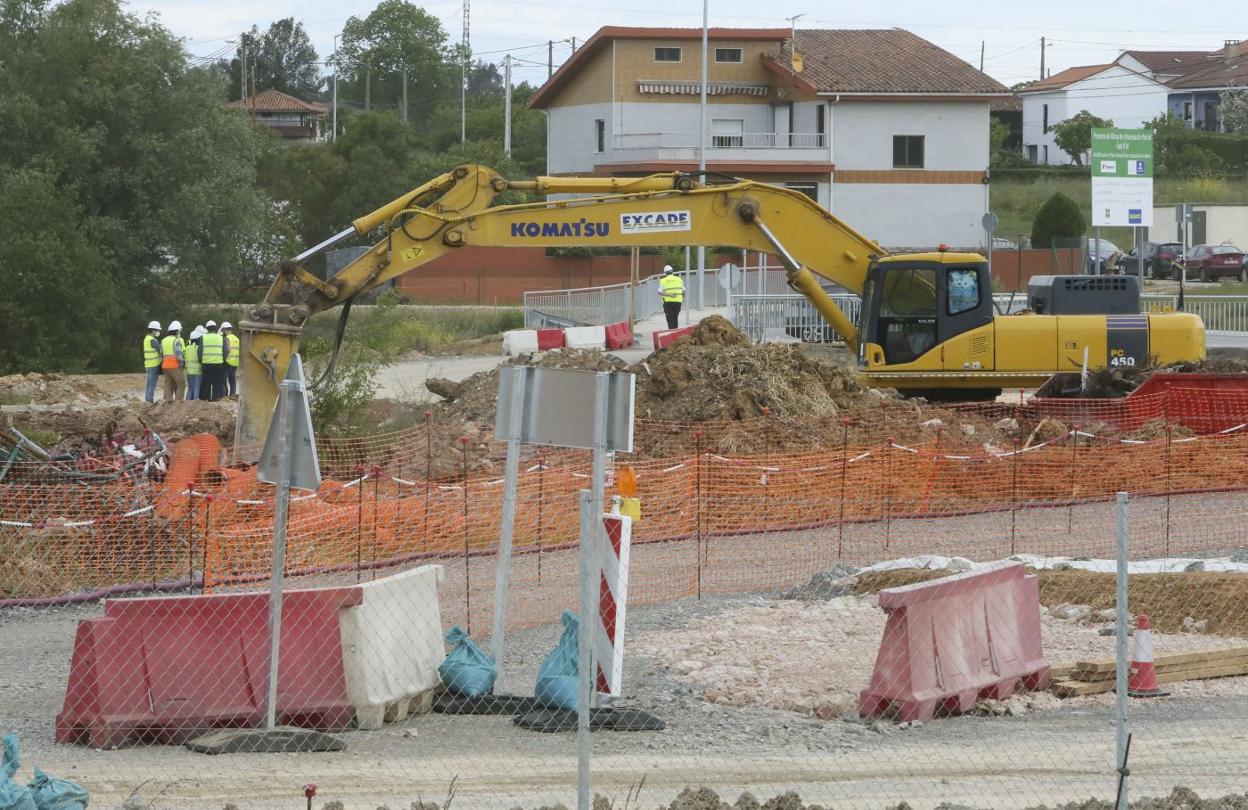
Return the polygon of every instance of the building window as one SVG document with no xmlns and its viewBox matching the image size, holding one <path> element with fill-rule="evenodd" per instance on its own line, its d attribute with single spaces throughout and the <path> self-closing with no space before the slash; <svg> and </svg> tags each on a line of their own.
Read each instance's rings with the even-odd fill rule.
<svg viewBox="0 0 1248 810">
<path fill-rule="evenodd" d="M 1049 109 L 1047 104 L 1042 105 L 1042 131 L 1047 132 L 1049 128 Z"/>
<path fill-rule="evenodd" d="M 1049 147 L 1046 143 L 1043 147 L 1043 163 L 1047 165 L 1049 162 Z"/>
<path fill-rule="evenodd" d="M 741 48 L 715 48 L 715 61 L 718 63 L 743 63 L 743 53 Z"/>
<path fill-rule="evenodd" d="M 823 135 L 825 134 L 826 118 L 826 105 L 820 102 L 816 108 L 816 133 L 820 136 L 818 140 L 821 146 L 824 141 Z"/>
<path fill-rule="evenodd" d="M 1026 146 L 1028 161 L 1034 164 L 1038 162 L 1038 146 L 1034 144 Z"/>
<path fill-rule="evenodd" d="M 679 47 L 656 47 L 654 50 L 654 62 L 682 62 L 682 49 Z"/>
<path fill-rule="evenodd" d="M 742 147 L 744 143 L 744 119 L 712 119 L 711 128 L 712 147 L 723 148 Z"/>
<path fill-rule="evenodd" d="M 596 152 L 601 153 L 605 152 L 605 119 L 595 119 L 594 123 L 595 131 L 595 136 Z"/>
<path fill-rule="evenodd" d="M 1190 122 L 1192 119 L 1192 113 L 1193 107 L 1192 102 L 1184 102 L 1183 109 L 1183 120 Z"/>
<path fill-rule="evenodd" d="M 818 202 L 818 186 L 816 182 L 790 182 L 785 184 L 785 187 L 791 190 L 799 192 L 806 195 L 813 201 Z"/>
<path fill-rule="evenodd" d="M 893 168 L 924 168 L 924 136 L 899 135 L 893 137 Z"/>
</svg>

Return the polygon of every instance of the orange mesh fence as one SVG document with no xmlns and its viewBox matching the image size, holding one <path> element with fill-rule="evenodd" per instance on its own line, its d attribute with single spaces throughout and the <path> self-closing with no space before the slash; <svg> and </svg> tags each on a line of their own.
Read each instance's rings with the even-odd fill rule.
<svg viewBox="0 0 1248 810">
<path fill-rule="evenodd" d="M 1137 549 L 1192 552 L 1231 545 L 1229 526 L 1203 525 L 1197 533 L 1173 501 L 1193 494 L 1242 489 L 1248 477 L 1248 434 L 1238 430 L 1199 436 L 1183 426 L 1165 426 L 1154 439 L 1107 438 L 1075 428 L 1046 442 L 974 449 L 948 448 L 950 431 L 937 430 L 921 444 L 854 444 L 850 426 L 837 422 L 843 444 L 805 451 L 732 456 L 716 451 L 727 437 L 780 431 L 770 419 L 744 423 L 645 424 L 644 431 L 695 445 L 688 455 L 634 460 L 644 514 L 634 533 L 638 567 L 629 601 L 646 603 L 706 592 L 732 592 L 784 586 L 838 561 L 861 563 L 908 555 L 938 553 L 985 559 L 1012 554 L 1073 555 L 1094 553 L 1104 541 L 1079 530 L 1080 517 L 1122 490 L 1168 503 L 1158 528 L 1140 539 Z M 94 485 L 22 482 L 2 485 L 0 598 L 53 599 L 101 588 L 254 588 L 268 580 L 273 516 L 272 487 L 256 481 L 254 470 L 212 466 L 219 453 L 214 441 L 194 439 L 175 446 L 163 484 L 129 480 Z M 288 576 L 364 578 L 421 560 L 443 560 L 451 566 L 443 584 L 449 613 L 481 627 L 490 609 L 493 558 L 499 541 L 502 482 L 498 469 L 499 447 L 476 439 L 464 442 L 436 425 L 387 436 L 395 445 L 326 442 L 329 468 L 345 475 L 325 481 L 317 493 L 296 493 L 290 507 L 287 561 Z M 587 487 L 588 455 L 577 451 L 530 450 L 519 483 L 515 541 L 519 582 L 532 581 L 535 612 L 513 611 L 510 620 L 519 625 L 549 620 L 549 602 L 572 599 L 577 535 L 576 492 Z M 458 455 L 458 479 L 428 480 L 439 444 Z M 379 462 L 360 461 L 371 451 Z"/>
</svg>

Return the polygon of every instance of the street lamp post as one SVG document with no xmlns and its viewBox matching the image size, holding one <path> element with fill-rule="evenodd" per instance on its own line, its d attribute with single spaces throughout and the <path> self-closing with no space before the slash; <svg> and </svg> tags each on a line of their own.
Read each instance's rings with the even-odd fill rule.
<svg viewBox="0 0 1248 810">
<path fill-rule="evenodd" d="M 699 163 L 700 179 L 705 183 L 706 162 L 707 120 L 708 41 L 709 37 L 708 21 L 709 13 L 709 0 L 703 0 L 703 16 L 701 62 L 700 111 Z M 697 252 L 697 302 L 700 309 L 705 309 L 704 290 L 705 246 L 699 244 Z"/>
</svg>

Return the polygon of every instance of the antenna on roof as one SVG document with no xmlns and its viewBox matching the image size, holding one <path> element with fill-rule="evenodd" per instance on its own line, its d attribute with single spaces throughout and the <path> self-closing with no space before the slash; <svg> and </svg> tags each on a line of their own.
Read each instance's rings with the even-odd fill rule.
<svg viewBox="0 0 1248 810">
<path fill-rule="evenodd" d="M 804 66 L 802 58 L 798 52 L 797 48 L 796 33 L 796 21 L 805 15 L 805 13 L 800 13 L 784 19 L 790 22 L 791 28 L 790 46 L 791 56 L 791 66 L 795 73 L 801 73 Z"/>
</svg>

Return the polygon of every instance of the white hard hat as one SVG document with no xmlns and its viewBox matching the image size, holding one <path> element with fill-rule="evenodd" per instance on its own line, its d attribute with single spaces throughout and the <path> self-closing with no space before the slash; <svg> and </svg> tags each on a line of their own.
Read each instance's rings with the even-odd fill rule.
<svg viewBox="0 0 1248 810">
<path fill-rule="evenodd" d="M 147 326 L 147 330 L 153 330 L 160 331 L 161 329 L 160 322 L 153 320 Z"/>
<path fill-rule="evenodd" d="M 200 337 L 204 334 L 203 326 L 196 326 L 191 332 L 189 337 L 193 340 Z"/>
<path fill-rule="evenodd" d="M 663 271 L 666 275 L 674 272 L 672 265 L 665 265 Z"/>
<path fill-rule="evenodd" d="M 215 321 L 210 319 L 206 322 L 205 327 L 209 329 L 213 328 L 217 325 Z"/>
<path fill-rule="evenodd" d="M 179 331 L 183 328 L 179 320 L 175 320 L 169 323 L 168 331 Z"/>
<path fill-rule="evenodd" d="M 232 327 L 231 323 L 227 321 L 225 321 L 220 325 L 220 329 L 224 330 L 225 329 L 231 329 Z"/>
</svg>

